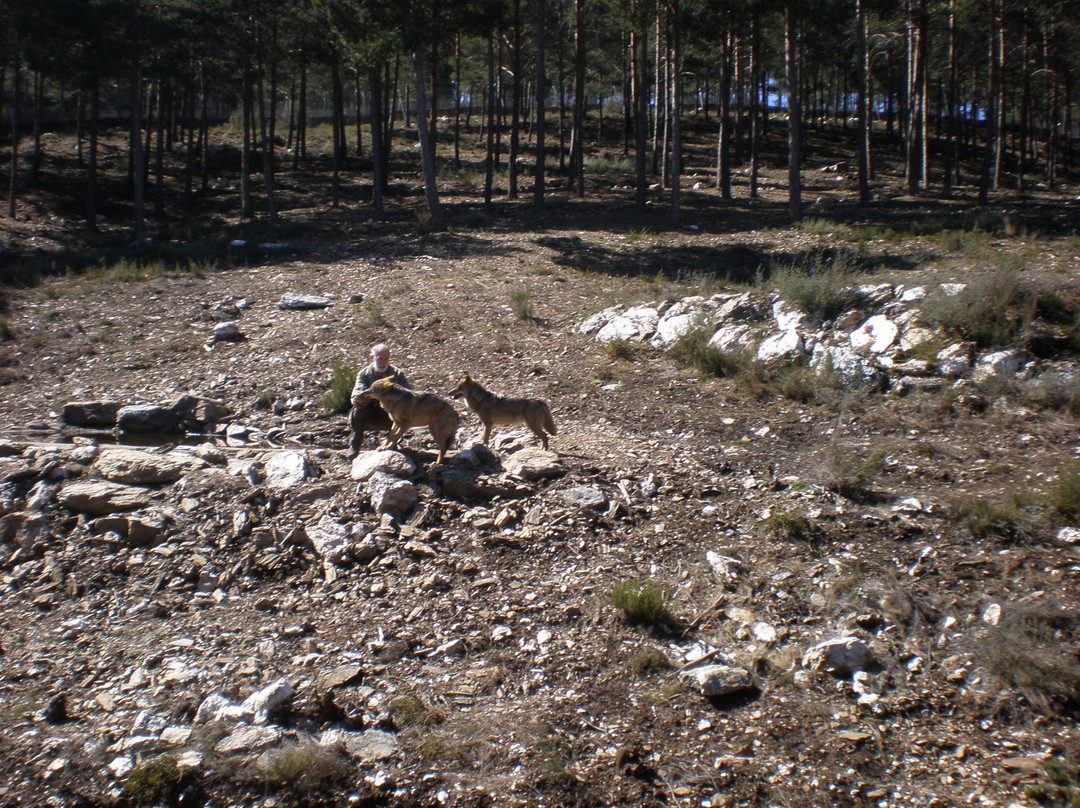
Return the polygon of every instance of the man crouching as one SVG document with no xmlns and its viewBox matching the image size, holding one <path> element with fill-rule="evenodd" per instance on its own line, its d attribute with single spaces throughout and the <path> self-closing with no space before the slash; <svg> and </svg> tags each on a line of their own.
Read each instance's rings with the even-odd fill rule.
<svg viewBox="0 0 1080 808">
<path fill-rule="evenodd" d="M 349 458 L 355 457 L 362 446 L 365 430 L 385 431 L 390 429 L 392 425 L 390 418 L 377 401 L 370 400 L 357 404 L 358 397 L 375 382 L 381 379 L 389 379 L 395 384 L 409 390 L 411 386 L 403 372 L 390 364 L 390 348 L 384 343 L 378 343 L 371 348 L 371 363 L 358 373 L 351 394 L 352 408 L 350 412 L 349 420 L 351 435 L 350 439 Z"/>
</svg>

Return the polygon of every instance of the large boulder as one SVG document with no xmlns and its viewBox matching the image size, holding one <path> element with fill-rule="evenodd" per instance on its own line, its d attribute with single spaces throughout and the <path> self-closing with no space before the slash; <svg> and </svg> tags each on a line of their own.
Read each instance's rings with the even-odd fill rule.
<svg viewBox="0 0 1080 808">
<path fill-rule="evenodd" d="M 403 453 L 391 450 L 378 450 L 360 453 L 353 459 L 350 471 L 350 475 L 353 479 L 362 481 L 367 480 L 377 472 L 381 472 L 403 478 L 410 478 L 416 471 L 416 464 Z"/>
<path fill-rule="evenodd" d="M 565 473 L 565 469 L 557 454 L 537 447 L 528 447 L 515 453 L 504 460 L 504 467 L 507 473 L 518 478 L 528 480 L 560 476 Z"/>
<path fill-rule="evenodd" d="M 385 513 L 400 518 L 411 512 L 419 500 L 419 495 L 416 488 L 411 482 L 392 475 L 381 472 L 376 472 L 363 484 L 364 490 L 369 495 L 371 507 L 378 513 Z"/>
<path fill-rule="evenodd" d="M 122 404 L 114 401 L 89 401 L 67 403 L 62 407 L 61 418 L 65 424 L 80 427 L 112 427 L 116 425 L 117 416 Z"/>
<path fill-rule="evenodd" d="M 264 464 L 265 483 L 268 487 L 280 490 L 286 490 L 295 486 L 310 476 L 310 469 L 306 454 L 298 451 L 282 451 L 272 455 Z"/>
<path fill-rule="evenodd" d="M 805 347 L 803 339 L 799 332 L 793 328 L 768 337 L 759 345 L 756 355 L 759 361 L 767 364 L 772 362 L 789 361 L 799 358 L 805 353 Z"/>
<path fill-rule="evenodd" d="M 177 432 L 180 428 L 180 418 L 175 410 L 157 405 L 130 405 L 119 408 L 116 419 L 116 425 L 122 432 L 137 433 L 151 433 L 168 434 Z"/>
<path fill-rule="evenodd" d="M 857 353 L 864 354 L 882 354 L 894 345 L 899 335 L 899 329 L 896 324 L 884 315 L 875 315 L 866 320 L 861 326 L 850 335 L 850 344 Z"/>
<path fill-rule="evenodd" d="M 348 552 L 352 539 L 350 526 L 336 521 L 328 517 L 324 517 L 316 523 L 305 528 L 305 532 L 312 544 L 317 554 L 325 561 L 336 564 L 342 562 Z"/>
<path fill-rule="evenodd" d="M 812 647 L 804 656 L 802 661 L 803 667 L 814 670 L 823 671 L 842 677 L 848 676 L 859 670 L 865 671 L 876 665 L 872 652 L 864 641 L 853 635 L 825 640 Z"/>
<path fill-rule="evenodd" d="M 659 315 L 656 309 L 651 307 L 637 307 L 629 309 L 609 322 L 600 329 L 596 338 L 599 342 L 606 343 L 620 340 L 629 341 L 643 341 L 649 339 L 655 332 L 659 319 Z"/>
<path fill-rule="evenodd" d="M 150 493 L 147 489 L 105 481 L 70 482 L 62 488 L 58 498 L 62 504 L 72 510 L 90 515 L 99 516 L 138 509 L 146 506 L 150 500 Z"/>
<path fill-rule="evenodd" d="M 750 326 L 744 323 L 737 323 L 720 327 L 709 340 L 709 345 L 718 350 L 727 353 L 737 352 L 744 349 L 748 350 L 754 349 L 758 341 L 757 332 Z"/>
<path fill-rule="evenodd" d="M 124 447 L 102 448 L 94 466 L 101 476 L 110 481 L 132 485 L 157 485 L 174 482 L 182 476 L 192 464 L 202 462 L 190 457 L 184 458 L 173 455 L 162 455 L 147 451 Z"/>
<path fill-rule="evenodd" d="M 333 303 L 329 297 L 316 295 L 307 295 L 295 293 L 284 293 L 279 303 L 279 309 L 286 310 L 302 310 L 323 309 L 328 307 Z"/>
<path fill-rule="evenodd" d="M 699 667 L 682 673 L 681 678 L 706 698 L 722 698 L 758 689 L 750 672 L 742 668 L 716 664 Z"/>
</svg>

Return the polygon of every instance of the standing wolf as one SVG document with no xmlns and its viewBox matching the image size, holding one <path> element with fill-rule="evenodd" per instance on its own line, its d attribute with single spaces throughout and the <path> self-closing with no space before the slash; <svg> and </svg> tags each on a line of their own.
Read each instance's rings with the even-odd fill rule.
<svg viewBox="0 0 1080 808">
<path fill-rule="evenodd" d="M 537 399 L 503 397 L 488 391 L 465 372 L 456 388 L 448 394 L 452 397 L 465 399 L 469 409 L 479 417 L 485 428 L 483 444 L 488 445 L 493 426 L 523 423 L 539 438 L 545 451 L 548 447 L 548 435 L 558 433 L 549 409 L 545 402 Z"/>
<path fill-rule="evenodd" d="M 442 463 L 446 452 L 454 440 L 459 422 L 458 413 L 452 405 L 432 393 L 418 393 L 394 383 L 390 378 L 379 379 L 353 399 L 356 407 L 372 401 L 378 402 L 388 415 L 392 423 L 387 441 L 382 447 L 397 449 L 398 442 L 405 432 L 414 427 L 427 426 L 438 447 L 437 463 Z"/>
</svg>

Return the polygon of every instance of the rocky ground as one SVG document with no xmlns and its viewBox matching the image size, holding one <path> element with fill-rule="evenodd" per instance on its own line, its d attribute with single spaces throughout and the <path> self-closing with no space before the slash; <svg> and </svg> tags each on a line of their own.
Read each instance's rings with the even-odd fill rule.
<svg viewBox="0 0 1080 808">
<path fill-rule="evenodd" d="M 345 211 L 312 238 L 296 227 L 274 244 L 222 244 L 237 266 L 141 277 L 129 270 L 57 277 L 7 292 L 0 443 L 0 805 L 544 805 L 1003 806 L 1076 801 L 1080 755 L 1080 548 L 1068 520 L 1039 505 L 1080 451 L 1075 406 L 1041 407 L 983 388 L 837 386 L 790 398 L 775 381 L 713 378 L 642 342 L 601 343 L 578 326 L 603 309 L 746 290 L 756 267 L 836 244 L 834 235 L 707 223 L 673 232 L 601 223 L 567 201 L 538 228 L 463 212 L 448 235 L 422 236 Z M 346 419 L 323 405 L 336 365 L 360 362 L 376 340 L 387 340 L 417 389 L 446 393 L 465 370 L 496 392 L 546 399 L 560 430 L 545 455 L 521 428 L 497 427 L 491 447 L 477 447 L 480 422 L 466 412 L 450 462 L 438 467 L 427 435 L 411 432 L 397 470 L 416 498 L 380 511 L 365 462 L 348 461 Z M 911 285 L 971 279 L 979 262 L 917 237 L 864 243 L 859 258 L 876 283 Z M 164 437 L 65 424 L 64 405 L 91 401 L 170 406 L 185 394 L 199 398 L 186 413 L 206 433 Z M 1080 269 L 1074 238 L 1020 246 L 1006 238 L 1002 250 L 1027 252 L 1029 270 L 1075 303 Z M 670 612 L 636 626 L 609 596 L 617 584 L 647 579 L 670 594 Z M 956 514 L 971 502 L 1027 504 L 1001 529 L 976 532 Z M 325 297 L 323 308 L 281 309 L 285 294 Z"/>
</svg>

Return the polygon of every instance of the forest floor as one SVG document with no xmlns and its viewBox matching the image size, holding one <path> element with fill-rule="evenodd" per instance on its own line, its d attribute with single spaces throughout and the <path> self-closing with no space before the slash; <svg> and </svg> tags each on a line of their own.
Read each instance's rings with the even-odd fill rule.
<svg viewBox="0 0 1080 808">
<path fill-rule="evenodd" d="M 960 192 L 947 200 L 906 196 L 879 179 L 876 205 L 859 210 L 852 180 L 822 148 L 806 170 L 807 224 L 789 226 L 781 168 L 763 172 L 762 198 L 749 202 L 739 173 L 735 200 L 720 200 L 707 171 L 686 177 L 681 224 L 673 229 L 660 192 L 638 213 L 623 175 L 598 175 L 583 201 L 554 184 L 545 213 L 533 210 L 530 189 L 487 210 L 472 192 L 453 192 L 466 173 L 445 169 L 449 232 L 426 234 L 415 181 L 393 185 L 385 215 L 373 215 L 362 183 L 345 183 L 340 208 L 329 208 L 325 176 L 282 172 L 278 225 L 239 221 L 226 207 L 235 186 L 225 182 L 206 198 L 199 217 L 152 228 L 155 255 L 194 255 L 192 266 L 116 265 L 110 230 L 123 231 L 121 209 L 104 207 L 103 235 L 88 241 L 79 231 L 75 177 L 65 193 L 28 195 L 17 219 L 0 221 L 8 272 L 28 263 L 53 270 L 4 290 L 0 435 L 22 448 L 71 442 L 57 415 L 65 403 L 98 399 L 166 404 L 191 391 L 225 402 L 239 422 L 312 452 L 326 493 L 350 519 L 374 518 L 349 476 L 347 419 L 323 406 L 336 363 L 363 364 L 370 344 L 385 340 L 417 389 L 446 393 L 465 370 L 494 391 L 545 399 L 559 428 L 551 447 L 567 470 L 516 501 L 476 502 L 432 494 L 414 527 L 434 549 L 430 556 L 397 548 L 328 582 L 309 564 L 235 578 L 224 602 L 196 604 L 181 572 L 192 546 L 222 566 L 252 550 L 203 535 L 253 503 L 245 486 L 210 492 L 155 552 L 77 543 L 74 520 L 35 570 L 47 582 L 50 553 L 79 584 L 43 594 L 8 544 L 0 561 L 0 806 L 116 804 L 139 799 L 110 785 L 105 766 L 132 725 L 111 725 L 103 697 L 139 669 L 160 685 L 161 657 L 196 649 L 216 685 L 237 699 L 283 675 L 297 688 L 295 715 L 314 722 L 324 676 L 341 665 L 360 664 L 363 682 L 334 690 L 338 709 L 363 717 L 369 703 L 415 706 L 393 714 L 399 750 L 380 763 L 356 763 L 303 790 L 240 774 L 245 762 L 209 761 L 201 787 L 210 804 L 923 806 L 1074 804 L 1080 791 L 1080 547 L 1059 542 L 1049 522 L 1018 538 L 973 534 L 955 514 L 963 501 L 1005 502 L 1052 488 L 1056 470 L 1080 456 L 1076 411 L 1034 408 L 1007 398 L 981 409 L 947 395 L 822 391 L 796 402 L 767 384 L 707 376 L 646 345 L 610 348 L 576 331 L 583 319 L 608 307 L 754 287 L 770 267 L 807 262 L 824 251 L 849 250 L 869 281 L 908 284 L 965 280 L 1006 263 L 1080 308 L 1076 190 L 999 194 L 989 212 Z M 867 679 L 799 674 L 802 655 L 818 641 L 851 635 L 864 639 L 879 660 Z M 698 647 L 754 673 L 755 689 L 734 699 L 706 700 L 677 674 Z M 672 617 L 653 626 L 632 626 L 607 597 L 616 584 L 647 577 L 670 590 Z M 881 461 L 854 500 L 829 489 L 838 463 L 858 464 L 872 456 Z M 573 485 L 599 488 L 610 503 L 595 514 L 557 505 Z M 269 523 L 302 522 L 317 504 L 286 499 L 261 516 Z M 331 297 L 326 310 L 281 311 L 277 303 L 288 292 Z M 168 693 L 181 723 L 209 693 L 181 685 Z M 417 430 L 403 444 L 424 471 L 435 462 L 431 442 Z M 63 692 L 70 720 L 55 726 L 34 713 Z M 497 428 L 493 448 L 500 457 L 529 441 L 512 428 Z M 235 318 L 244 338 L 206 346 L 216 322 Z M 707 551 L 739 559 L 739 574 L 726 579 L 707 562 Z M 778 529 L 770 515 L 798 512 L 810 519 L 810 531 Z M 506 506 L 540 520 L 499 529 L 491 523 Z M 476 417 L 463 412 L 460 443 L 483 434 Z M 96 630 L 71 636 L 75 618 L 89 618 Z M 103 265 L 61 271 L 100 254 Z M 458 657 L 432 653 L 458 639 Z M 73 753 L 61 742 L 77 735 L 86 743 Z M 277 415 L 268 403 L 301 402 Z"/>
</svg>

